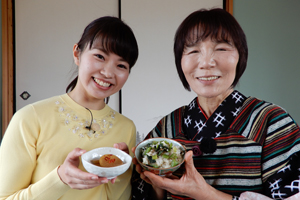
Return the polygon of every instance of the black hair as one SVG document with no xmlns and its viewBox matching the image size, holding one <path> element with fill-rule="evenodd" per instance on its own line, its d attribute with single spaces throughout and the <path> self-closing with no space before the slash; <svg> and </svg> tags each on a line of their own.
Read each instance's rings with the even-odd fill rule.
<svg viewBox="0 0 300 200">
<path fill-rule="evenodd" d="M 85 48 L 91 49 L 95 41 L 100 42 L 102 46 L 107 52 L 111 52 L 123 58 L 129 65 L 129 71 L 134 65 L 138 57 L 138 47 L 136 39 L 133 32 L 130 27 L 118 18 L 110 16 L 104 16 L 106 17 L 101 17 L 93 21 L 85 28 L 80 40 L 77 44 L 79 52 L 83 52 Z M 77 75 L 76 78 L 66 87 L 66 92 L 72 91 L 75 87 L 78 79 Z"/>
<path fill-rule="evenodd" d="M 223 41 L 234 44 L 239 54 L 239 60 L 236 69 L 236 75 L 231 87 L 235 87 L 246 68 L 248 55 L 248 50 L 246 38 L 244 32 L 239 24 L 233 16 L 229 13 L 224 10 L 219 8 L 209 10 L 205 9 L 198 10 L 192 13 L 181 23 L 176 32 L 174 40 L 174 48 L 175 62 L 178 74 L 183 85 L 185 89 L 189 91 L 191 90 L 182 70 L 181 61 L 182 57 L 185 47 L 195 44 L 199 41 L 203 40 L 209 37 L 213 40 L 219 41 Z"/>
</svg>

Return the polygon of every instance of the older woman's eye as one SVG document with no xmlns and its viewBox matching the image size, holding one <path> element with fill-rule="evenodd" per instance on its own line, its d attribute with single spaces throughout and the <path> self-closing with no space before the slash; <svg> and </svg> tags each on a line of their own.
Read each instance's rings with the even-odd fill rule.
<svg viewBox="0 0 300 200">
<path fill-rule="evenodd" d="M 187 53 L 190 54 L 199 53 L 199 51 L 197 50 L 193 50 Z"/>
<path fill-rule="evenodd" d="M 221 43 L 219 44 L 215 47 L 216 51 L 229 51 L 233 49 L 235 47 L 233 46 L 229 43 Z"/>
</svg>

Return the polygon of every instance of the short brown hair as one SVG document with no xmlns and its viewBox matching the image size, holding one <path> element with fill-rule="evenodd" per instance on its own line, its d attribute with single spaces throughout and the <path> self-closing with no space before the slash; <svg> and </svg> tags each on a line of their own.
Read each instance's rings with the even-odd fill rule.
<svg viewBox="0 0 300 200">
<path fill-rule="evenodd" d="M 248 55 L 248 49 L 247 44 L 246 37 L 242 29 L 239 24 L 233 16 L 224 10 L 219 8 L 215 8 L 210 10 L 204 9 L 199 10 L 192 13 L 181 23 L 176 32 L 174 42 L 174 48 L 175 62 L 178 74 L 180 78 L 185 89 L 189 91 L 191 90 L 182 70 L 181 61 L 183 52 L 186 46 L 194 44 L 209 37 L 214 40 L 221 41 L 230 42 L 234 44 L 238 51 L 239 55 L 239 59 L 236 70 L 236 75 L 231 87 L 235 87 L 246 68 Z M 196 31 L 196 35 L 194 34 Z"/>
</svg>

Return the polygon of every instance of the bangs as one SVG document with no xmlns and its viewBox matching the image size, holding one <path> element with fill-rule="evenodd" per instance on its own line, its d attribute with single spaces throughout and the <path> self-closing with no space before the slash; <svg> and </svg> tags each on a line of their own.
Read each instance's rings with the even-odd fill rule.
<svg viewBox="0 0 300 200">
<path fill-rule="evenodd" d="M 137 45 L 135 40 L 130 40 L 126 38 L 126 34 L 122 33 L 122 31 L 116 33 L 116 32 L 112 31 L 111 33 L 98 32 L 98 33 L 90 43 L 89 46 L 90 49 L 97 46 L 101 46 L 105 51 L 109 53 L 113 53 L 121 57 L 131 66 L 135 65 L 137 55 L 138 55 L 137 49 Z M 116 34 L 111 34 L 114 33 Z"/>
<path fill-rule="evenodd" d="M 229 44 L 237 49 L 239 54 L 239 61 L 237 65 L 236 72 L 236 76 L 232 86 L 233 87 L 236 85 L 246 68 L 248 55 L 248 49 L 245 35 L 242 29 L 239 24 L 233 16 L 224 10 L 220 8 L 208 10 L 204 9 L 198 10 L 192 13 L 181 23 L 176 32 L 174 40 L 174 44 L 173 48 L 175 57 L 175 62 L 178 74 L 181 81 L 183 85 L 186 90 L 190 91 L 190 87 L 188 83 L 182 70 L 181 62 L 183 51 L 184 53 L 185 48 L 193 46 L 202 41 L 210 37 L 212 41 L 219 42 L 224 42 Z"/>
<path fill-rule="evenodd" d="M 99 48 L 108 53 L 112 53 L 117 55 L 124 59 L 129 65 L 129 72 L 136 62 L 138 55 L 138 46 L 134 34 L 129 26 L 120 19 L 115 17 L 109 16 L 105 16 L 97 19 L 88 24 L 84 30 L 82 36 L 77 44 L 76 51 L 82 53 L 86 49 Z M 78 80 L 78 75 L 66 88 L 66 92 L 71 91 L 75 88 Z"/>
<path fill-rule="evenodd" d="M 190 47 L 195 45 L 199 42 L 204 40 L 208 38 L 215 42 L 224 42 L 229 44 L 234 45 L 233 43 L 232 36 L 230 35 L 228 30 L 224 27 L 220 25 L 216 24 L 207 24 L 201 23 L 194 26 L 194 27 L 187 31 L 187 36 L 185 42 L 185 47 Z"/>
<path fill-rule="evenodd" d="M 124 23 L 120 19 L 113 17 L 102 17 L 97 19 L 92 22 L 86 27 L 80 40 L 78 43 L 78 47 L 82 52 L 86 48 L 92 49 L 92 47 L 99 46 L 109 53 L 113 53 L 123 58 L 128 63 L 130 68 L 134 66 L 138 56 L 138 47 L 137 42 L 131 28 Z"/>
</svg>

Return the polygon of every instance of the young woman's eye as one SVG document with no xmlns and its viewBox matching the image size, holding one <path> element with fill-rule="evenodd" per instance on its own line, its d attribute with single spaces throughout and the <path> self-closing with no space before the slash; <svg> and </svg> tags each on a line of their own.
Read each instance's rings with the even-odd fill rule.
<svg viewBox="0 0 300 200">
<path fill-rule="evenodd" d="M 118 67 L 120 68 L 127 69 L 127 66 L 123 65 L 124 64 L 119 64 Z"/>
<path fill-rule="evenodd" d="M 103 60 L 104 60 L 104 56 L 103 56 L 100 54 L 96 54 L 95 56 L 100 59 Z"/>
</svg>

